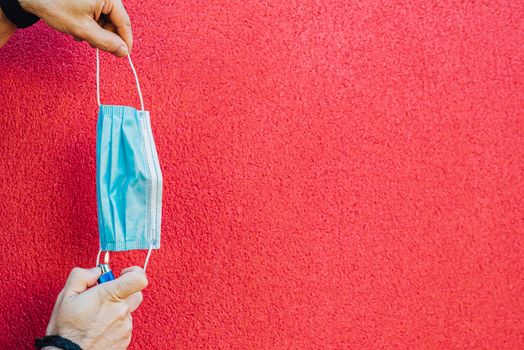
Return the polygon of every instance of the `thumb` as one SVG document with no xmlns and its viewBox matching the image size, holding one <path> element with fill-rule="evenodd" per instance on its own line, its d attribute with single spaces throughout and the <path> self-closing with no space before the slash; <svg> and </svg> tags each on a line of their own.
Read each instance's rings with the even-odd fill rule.
<svg viewBox="0 0 524 350">
<path fill-rule="evenodd" d="M 64 297 L 68 297 L 72 295 L 77 294 L 84 292 L 88 288 L 94 286 L 101 274 L 101 268 L 97 267 L 90 269 L 84 269 L 76 267 L 71 272 L 68 278 L 64 287 L 63 294 Z"/>
<path fill-rule="evenodd" d="M 144 271 L 138 267 L 132 267 L 134 268 L 128 269 L 118 278 L 100 285 L 104 290 L 110 298 L 118 300 L 125 299 L 131 295 L 140 291 L 147 287 L 148 281 Z"/>
<path fill-rule="evenodd" d="M 125 57 L 128 53 L 128 48 L 123 39 L 118 35 L 102 27 L 95 21 L 91 19 L 87 23 L 83 30 L 78 33 L 74 33 L 74 36 L 80 39 L 88 42 L 91 46 L 113 54 L 119 57 Z"/>
</svg>

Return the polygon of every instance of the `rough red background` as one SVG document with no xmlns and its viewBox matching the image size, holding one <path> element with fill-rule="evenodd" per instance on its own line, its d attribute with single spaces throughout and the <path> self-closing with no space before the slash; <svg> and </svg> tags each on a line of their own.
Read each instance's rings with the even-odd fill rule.
<svg viewBox="0 0 524 350">
<path fill-rule="evenodd" d="M 134 349 L 524 349 L 524 22 L 522 1 L 397 2 L 299 1 L 126 1 L 133 20 L 136 46 L 132 55 L 142 81 L 146 105 L 150 110 L 165 182 L 162 250 L 152 256 L 145 301 L 135 316 Z M 96 115 L 94 50 L 40 24 L 17 35 L 0 52 L 0 226 L 2 251 L 0 349 L 29 349 L 33 337 L 42 335 L 56 296 L 72 266 L 93 266 L 98 247 L 95 193 L 95 131 Z M 131 74 L 125 61 L 103 56 L 102 101 L 138 105 Z M 143 262 L 145 252 L 113 254 L 114 269 Z"/>
</svg>

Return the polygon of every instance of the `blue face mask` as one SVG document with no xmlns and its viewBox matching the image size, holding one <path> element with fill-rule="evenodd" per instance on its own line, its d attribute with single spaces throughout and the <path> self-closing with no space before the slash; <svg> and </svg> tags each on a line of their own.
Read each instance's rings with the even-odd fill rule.
<svg viewBox="0 0 524 350">
<path fill-rule="evenodd" d="M 97 169 L 96 173 L 98 217 L 101 251 L 121 251 L 139 249 L 160 249 L 161 206 L 162 200 L 162 176 L 151 128 L 149 112 L 145 111 L 137 75 L 129 56 L 129 62 L 135 76 L 141 104 L 141 110 L 126 106 L 104 105 L 100 104 L 99 81 L 99 59 L 97 50 L 97 95 L 100 108 L 97 126 Z"/>
</svg>

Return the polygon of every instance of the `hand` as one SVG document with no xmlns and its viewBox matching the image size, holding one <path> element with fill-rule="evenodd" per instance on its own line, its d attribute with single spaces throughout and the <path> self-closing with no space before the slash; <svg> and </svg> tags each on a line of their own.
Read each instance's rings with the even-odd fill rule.
<svg viewBox="0 0 524 350">
<path fill-rule="evenodd" d="M 120 57 L 127 55 L 132 50 L 133 40 L 130 20 L 121 0 L 19 0 L 23 9 L 36 15 L 54 29 L 71 35 L 79 41 L 85 40 L 92 46 L 114 54 Z"/>
<path fill-rule="evenodd" d="M 105 350 L 110 349 L 115 350 L 126 349 L 130 343 L 132 330 L 132 318 L 131 313 L 136 310 L 141 303 L 143 298 L 141 291 L 147 286 L 148 281 L 142 267 L 133 267 L 123 270 L 121 275 L 118 279 L 94 286 L 101 273 L 101 269 L 97 267 L 92 269 L 86 269 L 76 268 L 71 272 L 63 289 L 57 298 L 47 330 L 45 335 L 59 335 L 76 343 L 83 349 L 96 350 Z"/>
</svg>

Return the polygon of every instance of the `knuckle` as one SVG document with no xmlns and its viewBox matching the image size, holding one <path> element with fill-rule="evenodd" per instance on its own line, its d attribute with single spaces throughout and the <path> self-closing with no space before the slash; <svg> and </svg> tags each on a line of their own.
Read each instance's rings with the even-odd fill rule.
<svg viewBox="0 0 524 350">
<path fill-rule="evenodd" d="M 131 332 L 128 332 L 124 337 L 121 343 L 123 349 L 127 349 L 131 342 L 132 335 Z"/>
<path fill-rule="evenodd" d="M 111 301 L 116 302 L 120 301 L 119 294 L 118 286 L 115 287 L 117 288 L 108 288 L 108 286 L 104 285 L 102 285 L 102 287 L 98 289 L 100 297 L 104 299 L 107 299 Z"/>
<path fill-rule="evenodd" d="M 102 300 L 108 297 L 112 297 L 108 291 L 108 290 L 102 287 L 100 288 L 96 288 L 94 289 L 98 295 L 98 298 Z"/>
<path fill-rule="evenodd" d="M 138 304 L 140 305 L 143 301 L 144 297 L 143 298 L 143 294 L 142 292 L 138 292 L 137 295 Z"/>
<path fill-rule="evenodd" d="M 104 39 L 106 40 L 101 41 L 99 48 L 103 50 L 104 51 L 113 52 L 117 50 L 118 48 L 118 46 L 112 41 L 108 39 Z"/>
<path fill-rule="evenodd" d="M 76 25 L 67 31 L 69 34 L 76 38 L 83 39 L 84 39 L 88 36 L 89 32 L 89 26 L 85 23 L 81 22 Z"/>
<path fill-rule="evenodd" d="M 74 267 L 71 271 L 70 273 L 70 277 L 75 278 L 76 278 L 82 275 L 84 270 L 78 267 Z"/>
<path fill-rule="evenodd" d="M 124 283 L 118 283 L 116 286 L 116 291 L 115 296 L 119 299 L 123 298 L 127 293 L 128 288 L 126 284 Z"/>
<path fill-rule="evenodd" d="M 63 299 L 64 301 L 65 288 L 63 288 L 58 295 L 56 299 L 56 302 L 54 303 L 58 304 L 62 303 Z"/>
<path fill-rule="evenodd" d="M 138 286 L 139 286 L 141 290 L 146 288 L 148 284 L 149 283 L 147 278 L 145 274 L 146 273 L 142 273 L 144 272 L 140 273 L 137 279 Z"/>
<path fill-rule="evenodd" d="M 101 285 L 101 287 L 96 289 L 98 293 L 98 297 L 102 300 L 107 300 L 112 302 L 116 302 L 120 301 L 113 289 L 108 288 L 104 285 Z"/>
<path fill-rule="evenodd" d="M 71 271 L 71 274 L 77 274 L 82 271 L 82 269 L 78 267 L 74 267 Z"/>
<path fill-rule="evenodd" d="M 133 325 L 131 316 L 130 316 L 124 321 L 123 325 L 123 329 L 126 334 L 128 334 L 132 333 Z"/>
<path fill-rule="evenodd" d="M 140 291 L 147 287 L 148 283 L 148 281 L 147 277 L 142 269 L 138 267 L 137 267 L 130 271 L 129 276 L 128 274 L 129 279 L 127 280 L 129 289 L 133 289 L 139 291 Z"/>
<path fill-rule="evenodd" d="M 116 318 L 120 320 L 126 320 L 126 319 L 129 315 L 130 311 L 128 306 L 121 302 L 116 311 Z"/>
</svg>

